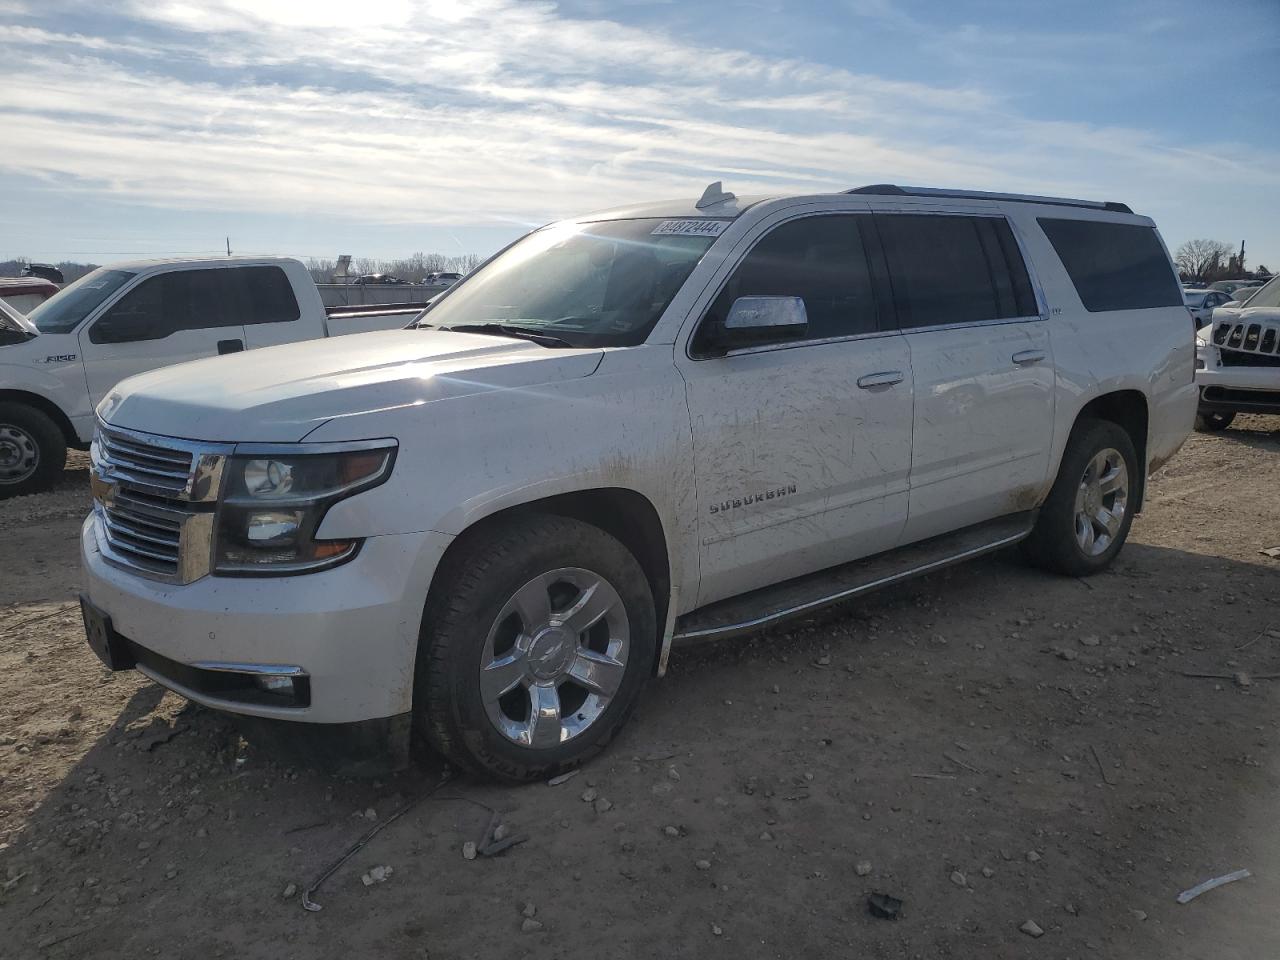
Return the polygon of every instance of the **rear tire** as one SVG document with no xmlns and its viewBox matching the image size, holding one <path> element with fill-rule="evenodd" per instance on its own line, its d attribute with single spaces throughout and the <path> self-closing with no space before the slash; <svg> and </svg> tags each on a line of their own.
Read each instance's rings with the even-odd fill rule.
<svg viewBox="0 0 1280 960">
<path fill-rule="evenodd" d="M 1076 423 L 1065 449 L 1057 478 L 1023 550 L 1035 564 L 1052 571 L 1075 577 L 1093 575 L 1108 567 L 1125 543 L 1132 521 L 1134 501 L 1140 482 L 1139 468 L 1132 440 L 1124 429 L 1111 421 L 1088 419 Z"/>
<path fill-rule="evenodd" d="M 18 402 L 0 402 L 0 499 L 4 499 L 42 492 L 52 488 L 61 475 L 66 463 L 66 440 L 62 432 L 49 416 L 36 408 Z"/>
<path fill-rule="evenodd" d="M 1194 427 L 1197 432 L 1208 433 L 1214 433 L 1223 431 L 1230 427 L 1235 417 L 1235 413 L 1207 412 L 1196 414 Z"/>
<path fill-rule="evenodd" d="M 656 608 L 647 578 L 635 557 L 617 539 L 590 524 L 560 516 L 532 515 L 471 535 L 433 585 L 420 633 L 415 682 L 414 721 L 418 734 L 450 761 L 475 773 L 515 781 L 543 779 L 579 766 L 603 749 L 627 720 L 652 669 L 657 645 Z"/>
</svg>

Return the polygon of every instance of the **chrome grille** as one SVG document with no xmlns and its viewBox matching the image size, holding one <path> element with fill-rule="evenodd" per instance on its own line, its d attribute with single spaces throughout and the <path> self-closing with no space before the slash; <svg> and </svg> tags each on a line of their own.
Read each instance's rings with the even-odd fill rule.
<svg viewBox="0 0 1280 960">
<path fill-rule="evenodd" d="M 1262 359 L 1261 365 L 1271 365 L 1268 361 L 1273 358 L 1280 359 L 1280 321 L 1259 321 L 1246 319 L 1232 318 L 1216 322 L 1212 335 L 1212 342 L 1223 350 L 1223 363 L 1231 363 L 1226 358 L 1229 352 L 1238 352 Z"/>
<path fill-rule="evenodd" d="M 190 582 L 209 573 L 213 522 L 223 466 L 230 445 L 202 444 L 142 434 L 100 424 L 91 451 L 91 473 L 98 544 L 103 556 L 114 564 L 151 578 L 181 583 Z"/>
<path fill-rule="evenodd" d="M 184 492 L 188 487 L 193 457 L 193 452 L 141 442 L 122 433 L 100 429 L 98 440 L 102 460 L 119 478 L 177 494 Z"/>
<path fill-rule="evenodd" d="M 176 576 L 179 569 L 183 520 L 192 515 L 192 511 L 160 506 L 118 492 L 103 504 L 99 514 L 105 539 L 115 552 L 128 557 L 130 561 L 154 573 L 166 576 Z"/>
</svg>

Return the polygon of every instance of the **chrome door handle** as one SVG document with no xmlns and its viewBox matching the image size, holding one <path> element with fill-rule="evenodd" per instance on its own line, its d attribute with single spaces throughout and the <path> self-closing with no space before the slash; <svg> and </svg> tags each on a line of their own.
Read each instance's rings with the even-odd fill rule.
<svg viewBox="0 0 1280 960">
<path fill-rule="evenodd" d="M 1012 356 L 1012 361 L 1018 365 L 1024 365 L 1033 364 L 1044 360 L 1046 356 L 1045 351 L 1033 350 L 1029 350 L 1016 353 Z"/>
<path fill-rule="evenodd" d="M 891 386 L 901 382 L 904 378 L 902 371 L 886 371 L 862 376 L 856 381 L 858 388 L 869 389 L 877 387 Z"/>
</svg>

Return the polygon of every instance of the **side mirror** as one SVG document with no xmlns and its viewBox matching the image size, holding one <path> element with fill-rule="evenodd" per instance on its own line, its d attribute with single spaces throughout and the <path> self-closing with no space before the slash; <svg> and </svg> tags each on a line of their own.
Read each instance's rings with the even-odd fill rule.
<svg viewBox="0 0 1280 960">
<path fill-rule="evenodd" d="M 91 333 L 91 341 L 97 343 L 121 343 L 141 341 L 156 338 L 156 333 L 147 317 L 131 314 L 121 314 L 109 313 L 94 324 Z"/>
<path fill-rule="evenodd" d="M 702 337 L 701 351 L 707 356 L 723 356 L 731 350 L 758 345 L 802 339 L 808 331 L 807 315 L 803 298 L 788 296 L 746 296 L 734 300 L 724 321 L 710 320 Z"/>
</svg>

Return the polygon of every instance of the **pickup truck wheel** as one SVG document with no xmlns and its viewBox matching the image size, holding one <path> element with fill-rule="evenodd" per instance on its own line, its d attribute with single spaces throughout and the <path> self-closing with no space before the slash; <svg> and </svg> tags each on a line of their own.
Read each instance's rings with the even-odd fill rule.
<svg viewBox="0 0 1280 960">
<path fill-rule="evenodd" d="M 526 518 L 478 535 L 465 545 L 432 592 L 419 640 L 414 719 L 427 742 L 456 764 L 483 774 L 518 781 L 541 779 L 575 767 L 601 750 L 626 721 L 652 668 L 657 642 L 655 605 L 647 579 L 635 557 L 610 534 L 576 519 L 545 515 Z"/>
<path fill-rule="evenodd" d="M 1205 413 L 1197 413 L 1194 425 L 1196 432 L 1212 433 L 1226 430 L 1232 423 L 1235 417 L 1235 413 L 1207 412 Z"/>
<path fill-rule="evenodd" d="M 0 402 L 0 499 L 37 493 L 51 488 L 66 465 L 66 441 L 61 431 L 51 419 L 41 411 L 22 403 Z"/>
<path fill-rule="evenodd" d="M 1065 449 L 1058 476 L 1024 549 L 1033 562 L 1049 570 L 1073 576 L 1086 576 L 1105 570 L 1123 546 L 1133 519 L 1133 494 L 1139 477 L 1136 453 L 1128 433 L 1116 423 L 1100 420 L 1083 420 L 1076 425 Z"/>
</svg>

